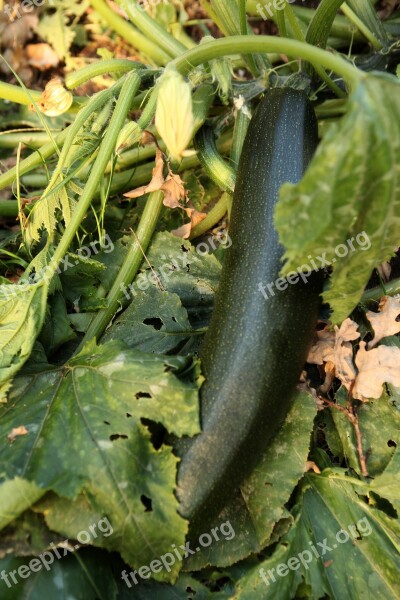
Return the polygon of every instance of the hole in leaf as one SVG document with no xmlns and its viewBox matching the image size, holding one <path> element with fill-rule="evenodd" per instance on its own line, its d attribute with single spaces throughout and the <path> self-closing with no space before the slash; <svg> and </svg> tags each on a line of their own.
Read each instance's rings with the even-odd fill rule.
<svg viewBox="0 0 400 600">
<path fill-rule="evenodd" d="M 182 251 L 186 253 L 189 252 L 189 248 L 186 248 L 184 244 L 182 244 L 181 247 Z"/>
<path fill-rule="evenodd" d="M 154 327 L 157 331 L 161 329 L 161 328 L 164 324 L 162 320 L 160 318 L 156 317 L 154 318 L 147 318 L 143 320 L 143 324 L 148 325 Z"/>
<path fill-rule="evenodd" d="M 175 317 L 173 315 L 172 317 L 172 321 L 176 323 L 177 321 Z"/>
<path fill-rule="evenodd" d="M 145 508 L 145 512 L 151 512 L 152 510 L 152 500 L 146 496 L 145 495 L 141 495 L 140 499 Z"/>
<path fill-rule="evenodd" d="M 112 441 L 114 441 L 118 439 L 128 439 L 128 436 L 124 434 L 113 434 L 109 436 L 109 439 Z"/>
<path fill-rule="evenodd" d="M 137 393 L 136 392 L 135 397 L 136 399 L 145 398 L 152 398 L 151 394 L 150 394 L 146 392 L 141 392 L 141 391 Z"/>
<path fill-rule="evenodd" d="M 150 435 L 150 440 L 155 450 L 158 450 L 164 443 L 168 443 L 168 432 L 166 428 L 160 423 L 155 422 L 145 418 L 140 418 L 142 425 L 146 427 Z"/>
<path fill-rule="evenodd" d="M 387 443 L 388 447 L 395 447 L 396 449 L 397 445 L 396 442 L 392 440 L 389 440 Z"/>
<path fill-rule="evenodd" d="M 110 422 L 109 422 L 105 420 L 104 422 L 103 420 L 104 424 L 109 425 L 110 425 Z"/>
<path fill-rule="evenodd" d="M 127 418 L 131 418 L 133 416 L 131 414 L 127 412 L 126 415 Z"/>
</svg>

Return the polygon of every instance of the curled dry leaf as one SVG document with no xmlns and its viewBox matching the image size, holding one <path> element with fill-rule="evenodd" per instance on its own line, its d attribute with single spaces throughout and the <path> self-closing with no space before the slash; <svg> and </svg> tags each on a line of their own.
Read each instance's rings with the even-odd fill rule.
<svg viewBox="0 0 400 600">
<path fill-rule="evenodd" d="M 356 376 L 356 372 L 353 361 L 353 353 L 352 342 L 359 338 L 358 325 L 350 319 L 346 319 L 338 329 L 337 325 L 332 333 L 328 323 L 323 330 L 316 332 L 317 336 L 317 340 L 312 347 L 307 362 L 320 365 L 325 364 L 326 379 L 321 389 L 321 393 L 329 390 L 335 376 L 340 379 L 346 389 L 350 388 Z"/>
<path fill-rule="evenodd" d="M 378 342 L 385 337 L 394 335 L 400 332 L 400 322 L 395 320 L 400 314 L 400 296 L 393 297 L 384 296 L 381 300 L 379 306 L 379 312 L 377 313 L 370 311 L 366 313 L 367 318 L 373 327 L 374 332 L 374 336 L 373 340 L 369 342 L 368 347 L 370 349 L 377 345 Z"/>
<path fill-rule="evenodd" d="M 164 159 L 161 150 L 156 148 L 156 163 L 152 174 L 152 178 L 149 184 L 138 188 L 124 194 L 125 197 L 132 198 L 136 198 L 151 192 L 161 190 L 164 194 L 163 205 L 172 209 L 179 208 L 184 210 L 190 219 L 190 222 L 185 224 L 172 232 L 175 236 L 184 238 L 185 239 L 189 238 L 191 230 L 195 226 L 206 217 L 206 213 L 200 212 L 191 207 L 184 206 L 182 202 L 187 202 L 188 199 L 183 180 L 178 174 L 174 174 L 168 166 L 168 175 L 165 179 L 163 175 L 164 165 Z"/>
<path fill-rule="evenodd" d="M 132 198 L 137 198 L 151 192 L 160 190 L 164 182 L 163 170 L 164 168 L 164 161 L 162 152 L 157 147 L 156 152 L 155 166 L 152 172 L 152 178 L 149 184 L 145 186 L 142 186 L 124 194 L 125 197 Z"/>
<path fill-rule="evenodd" d="M 163 204 L 168 207 L 173 208 L 182 208 L 180 201 L 186 199 L 186 192 L 184 187 L 184 183 L 179 175 L 175 175 L 170 171 L 165 181 L 161 187 L 161 189 L 164 193 Z"/>
<path fill-rule="evenodd" d="M 10 433 L 9 433 L 7 437 L 10 442 L 13 442 L 19 436 L 25 435 L 28 434 L 28 430 L 24 427 L 26 426 L 21 425 L 21 426 L 12 429 Z"/>
<path fill-rule="evenodd" d="M 360 347 L 356 357 L 356 364 L 359 371 L 352 391 L 353 397 L 360 400 L 365 401 L 370 398 L 377 399 L 381 397 L 384 383 L 389 383 L 396 387 L 400 387 L 400 348 L 382 345 L 376 348 L 366 351 L 366 342 L 360 342 Z"/>
<path fill-rule="evenodd" d="M 340 380 L 346 389 L 349 390 L 354 381 L 356 376 L 356 372 L 353 361 L 353 348 L 351 342 L 357 340 L 360 336 L 357 323 L 348 318 L 342 324 L 339 329 L 336 325 L 335 330 L 336 337 L 334 349 L 334 360 L 336 375 Z"/>
</svg>

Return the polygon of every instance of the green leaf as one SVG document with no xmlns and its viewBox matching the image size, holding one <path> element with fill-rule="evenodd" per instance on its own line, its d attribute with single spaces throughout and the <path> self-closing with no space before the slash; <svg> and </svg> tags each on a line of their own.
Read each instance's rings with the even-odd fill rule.
<svg viewBox="0 0 400 600">
<path fill-rule="evenodd" d="M 400 511 L 400 499 L 399 495 L 400 485 L 400 455 L 399 446 L 397 445 L 396 449 L 386 469 L 377 477 L 372 481 L 370 488 L 381 497 L 390 500 L 398 514 Z"/>
<path fill-rule="evenodd" d="M 339 125 L 332 126 L 321 143 L 302 181 L 295 185 L 284 184 L 275 214 L 277 230 L 286 249 L 283 275 L 295 270 L 304 271 L 313 259 L 319 267 L 321 261 L 316 257 L 324 257 L 334 265 L 330 288 L 324 295 L 324 300 L 330 304 L 334 312 L 332 321 L 339 322 L 349 315 L 359 301 L 374 267 L 390 259 L 398 245 L 398 227 L 400 215 L 399 173 L 400 153 L 400 82 L 388 74 L 375 73 L 364 78 L 350 96 L 348 112 Z"/>
<path fill-rule="evenodd" d="M 0 402 L 4 401 L 6 393 L 10 386 L 12 379 L 29 357 L 34 343 L 40 331 L 44 321 L 48 289 L 48 285 L 42 282 L 36 284 L 10 285 L 0 285 Z"/>
<path fill-rule="evenodd" d="M 215 292 L 218 286 L 221 270 L 221 264 L 211 253 L 213 248 L 207 244 L 203 247 L 194 246 L 189 242 L 176 237 L 169 233 L 165 232 L 156 235 L 149 249 L 147 256 L 149 262 L 155 270 L 164 289 L 169 292 L 177 294 L 180 298 L 184 307 L 188 309 L 189 315 L 193 313 L 211 313 Z M 149 266 L 145 265 L 144 271 L 151 275 Z"/>
<path fill-rule="evenodd" d="M 367 469 L 370 476 L 376 476 L 383 472 L 392 458 L 395 445 L 400 443 L 400 414 L 399 405 L 385 392 L 379 400 L 372 400 L 361 405 L 357 412 L 362 439 L 362 444 L 366 460 Z M 358 473 L 361 474 L 359 455 L 357 448 L 357 441 L 354 428 L 343 412 L 332 407 L 331 412 L 340 440 L 343 446 L 343 451 L 348 465 Z M 342 387 L 336 395 L 337 402 L 342 405 L 347 405 L 347 391 Z"/>
<path fill-rule="evenodd" d="M 176 352 L 179 347 L 193 335 L 193 331 L 188 319 L 187 311 L 183 307 L 178 296 L 151 286 L 146 292 L 138 292 L 135 299 L 121 316 L 117 318 L 113 324 L 106 332 L 102 339 L 102 343 L 117 339 L 122 340 L 130 347 L 146 352 L 167 353 L 171 354 Z"/>
<path fill-rule="evenodd" d="M 35 484 L 27 480 L 17 477 L 4 481 L 4 477 L 3 468 L 1 468 L 0 503 L 0 531 L 4 528 L 44 495 L 46 491 Z"/>
<path fill-rule="evenodd" d="M 97 296 L 97 289 L 102 276 L 106 268 L 101 262 L 92 258 L 87 258 L 70 252 L 63 260 L 60 266 L 61 271 L 60 277 L 64 298 L 81 311 L 85 311 L 97 310 L 105 306 L 105 299 Z"/>
<path fill-rule="evenodd" d="M 10 407 L 2 410 L 0 433 L 3 478 L 22 476 L 40 487 L 72 500 L 82 493 L 86 494 L 92 511 L 108 517 L 113 527 L 113 535 L 97 539 L 92 543 L 120 552 L 126 562 L 137 568 L 150 562 L 169 550 L 171 545 L 183 543 L 188 525 L 177 513 L 178 503 L 174 495 L 177 459 L 169 446 L 153 447 L 148 421 L 159 423 L 176 436 L 197 434 L 198 430 L 198 366 L 188 358 L 150 355 L 128 349 L 120 342 L 111 342 L 104 346 L 90 345 L 61 368 L 50 368 L 46 371 L 26 375 L 17 379 L 10 394 Z M 12 445 L 6 437 L 12 428 L 22 424 L 28 429 L 28 434 L 17 438 Z M 163 579 L 171 578 L 180 570 L 177 560 L 170 574 L 165 571 L 156 577 Z M 185 379 L 179 379 L 176 374 L 185 371 Z"/>
<path fill-rule="evenodd" d="M 30 213 L 28 221 L 27 236 L 29 242 L 40 240 L 40 232 L 43 227 L 53 237 L 59 219 L 56 212 L 60 209 L 66 226 L 70 221 L 72 213 L 76 205 L 76 201 L 73 197 L 71 186 L 64 183 L 64 176 L 58 175 L 51 179 L 41 198 L 35 203 L 33 208 Z"/>
<path fill-rule="evenodd" d="M 74 599 L 83 598 L 87 600 L 117 600 L 117 586 L 114 580 L 109 558 L 106 554 L 92 549 L 84 549 L 71 555 L 69 552 L 65 557 L 63 549 L 59 551 L 60 557 L 51 563 L 49 554 L 43 558 L 49 562 L 46 569 L 43 562 L 38 559 L 31 565 L 37 569 L 38 561 L 42 567 L 35 572 L 29 565 L 33 557 L 17 558 L 10 556 L 0 561 L 0 570 L 4 572 L 7 579 L 0 580 L 0 597 L 4 600 L 37 600 Z M 29 568 L 21 571 L 25 577 L 21 578 L 18 573 L 18 569 L 24 565 Z M 9 571 L 13 571 L 17 584 L 14 583 Z"/>
<path fill-rule="evenodd" d="M 399 597 L 400 587 L 398 572 L 400 567 L 399 538 L 400 529 L 397 519 L 390 519 L 381 511 L 371 507 L 355 492 L 364 490 L 351 484 L 357 481 L 345 477 L 344 470 L 330 471 L 326 470 L 320 475 L 305 475 L 300 499 L 293 510 L 294 524 L 282 539 L 272 555 L 247 573 L 238 583 L 235 600 L 250 600 L 260 597 L 264 600 L 300 597 L 322 598 L 327 597 L 333 599 L 373 597 L 394 600 Z"/>
<path fill-rule="evenodd" d="M 281 526 L 288 526 L 292 519 L 285 506 L 298 482 L 303 476 L 310 446 L 310 440 L 316 409 L 314 398 L 308 392 L 302 391 L 296 395 L 291 409 L 280 431 L 253 472 L 241 488 L 241 496 L 233 501 L 210 527 L 218 527 L 221 523 L 229 521 L 235 533 L 234 537 L 221 543 L 216 542 L 190 557 L 185 564 L 185 570 L 198 570 L 209 565 L 221 567 L 228 566 L 254 553 L 262 550 L 269 542 L 277 523 L 282 520 Z"/>
<path fill-rule="evenodd" d="M 40 335 L 39 340 L 46 349 L 47 356 L 49 356 L 66 342 L 76 339 L 76 335 L 72 329 L 69 321 L 65 304 L 65 301 L 61 293 L 57 292 L 48 298 L 49 309 L 49 313 L 45 321 Z"/>
<path fill-rule="evenodd" d="M 75 37 L 75 32 L 68 25 L 68 21 L 66 16 L 61 10 L 57 9 L 53 14 L 48 14 L 42 17 L 36 29 L 37 33 L 40 37 L 51 45 L 59 59 L 62 61 L 66 59 L 69 55 L 69 51 Z"/>
</svg>

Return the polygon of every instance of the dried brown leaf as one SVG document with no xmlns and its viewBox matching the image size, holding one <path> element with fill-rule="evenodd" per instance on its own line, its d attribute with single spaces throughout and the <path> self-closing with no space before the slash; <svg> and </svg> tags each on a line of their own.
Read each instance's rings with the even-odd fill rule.
<svg viewBox="0 0 400 600">
<path fill-rule="evenodd" d="M 161 187 L 161 189 L 164 193 L 163 204 L 170 208 L 182 208 L 180 201 L 186 198 L 186 193 L 183 181 L 179 175 L 174 174 L 170 171 L 165 181 Z"/>
<path fill-rule="evenodd" d="M 359 371 L 352 392 L 354 398 L 364 401 L 370 399 L 377 399 L 381 397 L 384 383 L 389 383 L 396 387 L 400 387 L 400 348 L 382 345 L 376 348 L 366 351 L 366 342 L 360 342 L 360 347 L 356 357 L 356 364 Z"/>
<path fill-rule="evenodd" d="M 353 362 L 353 351 L 351 342 L 359 338 L 360 334 L 357 330 L 357 324 L 350 319 L 346 319 L 339 328 L 335 325 L 335 330 L 331 331 L 328 323 L 324 329 L 316 332 L 317 340 L 312 347 L 307 362 L 320 365 L 325 363 L 325 369 L 326 377 L 320 392 L 326 393 L 329 390 L 334 378 L 338 377 L 346 388 L 349 389 L 355 378 L 356 372 Z"/>
<path fill-rule="evenodd" d="M 356 371 L 353 360 L 353 348 L 351 342 L 359 338 L 360 334 L 357 330 L 358 326 L 355 322 L 348 318 L 341 324 L 340 329 L 335 325 L 335 331 L 336 337 L 334 349 L 334 360 L 336 375 L 340 380 L 346 389 L 349 390 L 355 379 L 356 375 Z"/>
<path fill-rule="evenodd" d="M 377 313 L 370 311 L 366 313 L 367 318 L 373 327 L 374 332 L 374 336 L 373 340 L 369 342 L 368 347 L 370 349 L 377 345 L 378 342 L 385 337 L 394 335 L 400 332 L 400 322 L 396 321 L 396 319 L 400 314 L 400 296 L 392 298 L 393 297 L 384 296 L 381 300 L 379 306 L 379 312 Z"/>
<path fill-rule="evenodd" d="M 190 235 L 191 229 L 191 223 L 187 223 L 176 229 L 171 231 L 171 233 L 177 237 L 180 237 L 184 239 L 188 239 Z"/>
<path fill-rule="evenodd" d="M 157 148 L 156 151 L 155 166 L 152 172 L 152 178 L 149 184 L 145 186 L 142 186 L 124 194 L 125 197 L 132 198 L 137 198 L 148 193 L 160 190 L 164 183 L 163 168 L 164 170 L 164 162 L 163 155 L 160 149 Z"/>
<path fill-rule="evenodd" d="M 308 356 L 307 361 L 310 364 L 314 364 L 321 365 L 325 362 L 334 362 L 334 346 L 336 337 L 335 332 L 331 330 L 329 322 L 324 326 L 324 329 L 316 331 L 316 338 Z"/>
</svg>

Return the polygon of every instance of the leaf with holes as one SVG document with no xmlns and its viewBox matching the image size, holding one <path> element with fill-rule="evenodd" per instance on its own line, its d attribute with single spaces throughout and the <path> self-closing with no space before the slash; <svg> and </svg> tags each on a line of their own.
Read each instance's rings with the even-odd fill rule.
<svg viewBox="0 0 400 600">
<path fill-rule="evenodd" d="M 60 368 L 53 367 L 19 377 L 11 390 L 9 403 L 2 412 L 0 434 L 1 470 L 5 483 L 18 475 L 42 488 L 74 501 L 80 492 L 85 494 L 92 510 L 109 518 L 113 528 L 113 535 L 96 539 L 93 543 L 120 552 L 126 562 L 137 568 L 167 552 L 171 545 L 183 543 L 188 525 L 177 513 L 178 503 L 174 495 L 177 459 L 173 454 L 171 447 L 152 443 L 151 422 L 156 422 L 177 436 L 197 434 L 198 430 L 198 392 L 199 378 L 198 365 L 188 358 L 151 355 L 128 349 L 122 342 L 110 342 L 105 346 L 89 345 L 77 356 Z M 22 422 L 29 433 L 17 438 L 11 445 L 6 435 Z M 170 580 L 179 570 L 178 560 L 170 572 L 164 570 L 156 577 Z M 184 372 L 184 379 L 178 377 L 180 371 Z"/>
<path fill-rule="evenodd" d="M 321 264 L 334 263 L 330 289 L 324 293 L 324 298 L 334 310 L 332 321 L 338 323 L 348 316 L 358 303 L 374 268 L 392 258 L 398 246 L 398 234 L 400 219 L 400 82 L 385 73 L 373 73 L 356 86 L 349 99 L 349 109 L 339 125 L 334 125 L 324 137 L 302 181 L 295 185 L 284 184 L 276 210 L 276 224 L 282 244 L 286 247 L 284 274 L 299 268 L 305 270 L 314 258 Z"/>
<path fill-rule="evenodd" d="M 113 324 L 106 332 L 102 339 L 103 343 L 110 340 L 123 340 L 129 347 L 147 352 L 168 353 L 174 353 L 194 335 L 187 313 L 178 296 L 167 291 L 163 291 L 156 287 L 151 287 L 145 292 L 137 291 L 134 300 L 123 314 L 117 318 Z"/>
</svg>

